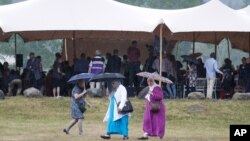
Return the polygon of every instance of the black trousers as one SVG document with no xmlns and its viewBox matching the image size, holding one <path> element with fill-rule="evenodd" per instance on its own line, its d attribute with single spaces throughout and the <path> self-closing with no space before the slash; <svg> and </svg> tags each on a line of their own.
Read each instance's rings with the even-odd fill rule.
<svg viewBox="0 0 250 141">
<path fill-rule="evenodd" d="M 140 72 L 140 62 L 132 62 L 128 63 L 128 71 L 129 75 L 128 73 L 129 77 L 129 85 L 133 85 L 133 83 L 135 87 L 139 87 L 139 83 L 138 78 L 136 74 Z"/>
</svg>

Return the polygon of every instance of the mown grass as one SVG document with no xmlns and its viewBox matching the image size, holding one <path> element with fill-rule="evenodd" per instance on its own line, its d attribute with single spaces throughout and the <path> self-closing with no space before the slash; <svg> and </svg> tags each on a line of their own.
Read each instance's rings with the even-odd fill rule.
<svg viewBox="0 0 250 141">
<path fill-rule="evenodd" d="M 93 107 L 87 110 L 83 125 L 85 136 L 78 136 L 77 126 L 70 131 L 70 135 L 65 135 L 61 130 L 70 123 L 70 111 L 69 106 L 70 102 L 70 98 L 66 97 L 62 99 L 55 99 L 50 97 L 38 98 L 25 98 L 20 96 L 18 97 L 9 97 L 3 101 L 0 101 L 0 141 L 84 141 L 101 140 L 99 136 L 105 132 L 105 125 L 102 121 L 107 109 L 108 103 L 108 98 L 91 98 L 89 99 L 93 105 Z M 214 100 L 183 100 L 166 100 L 165 102 L 167 109 L 167 118 L 166 135 L 163 140 L 174 141 L 229 141 L 229 124 L 250 124 L 250 101 Z M 141 128 L 144 108 L 144 100 L 139 100 L 135 98 L 131 98 L 135 110 L 131 118 L 129 126 L 130 140 L 136 140 L 136 138 L 141 136 L 142 132 Z M 121 140 L 121 136 L 114 136 L 111 140 Z M 156 138 L 152 138 L 149 140 L 160 140 Z"/>
</svg>

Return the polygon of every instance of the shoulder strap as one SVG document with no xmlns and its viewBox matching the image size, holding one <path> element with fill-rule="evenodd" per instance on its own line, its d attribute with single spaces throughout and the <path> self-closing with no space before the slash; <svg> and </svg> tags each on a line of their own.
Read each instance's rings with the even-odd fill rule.
<svg viewBox="0 0 250 141">
<path fill-rule="evenodd" d="M 118 104 L 115 97 L 114 95 L 114 99 L 116 103 L 117 104 Z"/>
</svg>

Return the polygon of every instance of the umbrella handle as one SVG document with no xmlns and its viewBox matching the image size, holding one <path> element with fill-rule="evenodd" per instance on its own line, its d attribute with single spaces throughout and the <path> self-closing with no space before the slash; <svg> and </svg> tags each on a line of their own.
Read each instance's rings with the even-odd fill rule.
<svg viewBox="0 0 250 141">
<path fill-rule="evenodd" d="M 86 82 L 84 82 L 83 89 L 86 90 Z"/>
<path fill-rule="evenodd" d="M 84 84 L 84 90 L 86 90 L 86 84 Z"/>
</svg>

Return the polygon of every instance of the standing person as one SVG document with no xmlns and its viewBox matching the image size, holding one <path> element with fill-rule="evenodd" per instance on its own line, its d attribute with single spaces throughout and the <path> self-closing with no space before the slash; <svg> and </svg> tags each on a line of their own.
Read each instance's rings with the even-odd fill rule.
<svg viewBox="0 0 250 141">
<path fill-rule="evenodd" d="M 42 85 L 42 73 L 43 69 L 42 64 L 42 60 L 41 56 L 37 56 L 35 61 L 34 74 L 35 81 L 34 86 L 35 88 L 40 89 Z"/>
<path fill-rule="evenodd" d="M 104 118 L 104 122 L 107 122 L 106 134 L 101 136 L 102 139 L 110 139 L 112 134 L 116 134 L 123 135 L 123 140 L 125 140 L 129 139 L 128 134 L 128 129 L 129 119 L 130 113 L 124 114 L 120 113 L 120 112 L 123 108 L 127 99 L 127 92 L 125 87 L 118 81 L 113 80 L 111 83 L 113 90 L 110 95 L 110 100 L 109 107 Z M 119 103 L 120 101 L 120 105 L 118 107 L 117 103 Z"/>
<path fill-rule="evenodd" d="M 121 59 L 118 55 L 118 51 L 116 48 L 113 52 L 113 56 L 112 56 L 109 58 L 108 59 L 106 68 L 106 72 L 115 73 L 120 73 L 121 71 Z"/>
<path fill-rule="evenodd" d="M 247 58 L 246 61 L 246 69 L 247 79 L 246 88 L 245 92 L 248 93 L 250 92 L 250 58 Z"/>
<path fill-rule="evenodd" d="M 204 67 L 204 63 L 203 63 L 201 58 L 200 58 L 196 61 L 198 61 L 197 68 L 197 77 L 201 78 L 205 78 L 206 74 L 206 71 Z"/>
<path fill-rule="evenodd" d="M 128 59 L 127 55 L 123 55 L 122 59 L 123 57 L 123 59 L 121 67 L 121 73 L 124 74 L 125 78 L 123 82 L 123 84 L 126 88 L 129 84 L 129 79 L 128 64 Z"/>
<path fill-rule="evenodd" d="M 169 60 L 170 62 L 168 68 L 168 78 L 174 83 L 170 84 L 167 84 L 167 89 L 170 94 L 170 98 L 174 98 L 175 100 L 176 96 L 176 87 L 177 75 L 178 69 L 177 71 L 177 66 L 175 58 L 175 56 L 171 54 L 170 56 L 169 54 Z"/>
<path fill-rule="evenodd" d="M 234 74 L 235 70 L 233 65 L 232 64 L 231 60 L 228 58 L 227 57 L 224 61 L 224 65 L 219 69 L 223 72 L 224 76 L 224 77 L 222 81 L 222 87 L 225 92 L 225 97 L 227 98 L 229 98 L 234 94 L 229 92 L 231 92 L 231 90 L 233 90 L 235 84 L 234 83 Z"/>
<path fill-rule="evenodd" d="M 0 63 L 0 90 L 2 90 L 3 86 L 3 66 L 1 62 Z"/>
<path fill-rule="evenodd" d="M 187 77 L 189 82 L 188 85 L 187 95 L 191 92 L 195 92 L 196 90 L 197 73 L 197 67 L 194 63 L 190 62 L 188 64 L 188 73 Z"/>
<path fill-rule="evenodd" d="M 10 77 L 10 73 L 9 64 L 8 62 L 4 62 L 3 65 L 3 74 L 2 85 L 2 89 L 6 94 L 8 91 L 8 85 Z"/>
<path fill-rule="evenodd" d="M 35 81 L 35 76 L 34 71 L 36 68 L 36 59 L 35 54 L 36 53 L 32 52 L 29 54 L 29 58 L 26 64 L 26 67 L 25 68 L 27 72 L 26 80 L 28 80 L 29 86 L 34 86 L 36 79 Z"/>
<path fill-rule="evenodd" d="M 170 62 L 165 53 L 162 53 L 163 58 L 162 59 L 162 76 L 164 77 L 168 77 L 168 69 Z M 152 65 L 152 67 L 155 71 L 156 72 L 160 73 L 160 54 L 157 54 L 157 57 L 154 61 Z M 171 91 L 168 91 L 168 88 L 167 90 L 167 86 L 165 83 L 162 85 L 164 90 L 168 92 L 170 98 L 172 95 Z M 168 95 L 163 96 L 166 98 L 168 97 Z"/>
<path fill-rule="evenodd" d="M 54 97 L 58 97 L 58 98 L 60 97 L 60 93 L 61 81 L 64 75 L 65 75 L 62 71 L 62 59 L 63 58 L 60 57 L 56 58 L 56 59 L 53 66 L 52 82 L 53 91 L 53 95 Z"/>
<path fill-rule="evenodd" d="M 129 78 L 129 84 L 131 85 L 135 84 L 134 85 L 136 88 L 136 90 L 139 86 L 139 82 L 136 75 L 140 70 L 140 60 L 139 62 L 140 55 L 140 51 L 137 47 L 137 41 L 132 41 L 132 45 L 127 49 L 128 60 L 128 64 Z"/>
<path fill-rule="evenodd" d="M 63 133 L 64 131 L 68 135 L 70 130 L 78 121 L 79 135 L 83 135 L 82 123 L 84 118 L 83 113 L 84 113 L 86 109 L 85 108 L 85 104 L 90 107 L 91 106 L 89 102 L 86 101 L 85 97 L 87 90 L 86 92 L 85 85 L 85 81 L 83 80 L 78 80 L 78 81 L 72 90 L 71 103 L 70 107 L 71 109 L 71 113 L 72 121 L 71 121 L 69 126 L 68 127 L 63 129 Z"/>
<path fill-rule="evenodd" d="M 170 62 L 167 57 L 166 54 L 163 54 L 162 65 L 162 76 L 167 77 L 168 75 L 168 71 L 167 73 L 168 67 L 168 66 Z M 160 71 L 160 57 L 159 59 L 160 55 L 159 53 L 157 56 L 157 58 L 155 58 L 154 63 L 153 61 L 152 67 L 154 70 L 154 71 L 159 73 Z"/>
<path fill-rule="evenodd" d="M 96 56 L 93 58 L 92 59 L 90 63 L 89 64 L 89 70 L 88 72 L 93 74 L 96 75 L 104 72 L 106 66 L 105 65 L 105 60 L 102 56 L 101 58 L 101 52 L 98 50 L 95 51 Z M 101 87 L 101 83 L 99 82 L 90 82 L 90 87 L 91 89 L 95 88 L 100 89 Z"/>
<path fill-rule="evenodd" d="M 138 138 L 138 140 L 147 140 L 148 138 L 148 136 L 157 136 L 161 139 L 162 139 L 165 133 L 165 123 L 166 119 L 165 112 L 165 107 L 163 99 L 163 92 L 159 85 L 158 86 L 152 78 L 148 78 L 147 81 L 149 87 L 149 91 L 145 98 L 146 98 L 146 108 L 144 114 L 143 125 L 143 129 L 144 133 L 142 137 Z M 150 110 L 150 102 L 156 102 L 157 100 L 160 104 L 160 108 L 158 112 L 154 112 Z"/>
<path fill-rule="evenodd" d="M 210 56 L 210 58 L 206 60 L 204 66 L 206 70 L 207 86 L 207 97 L 208 99 L 212 99 L 213 88 L 216 80 L 216 72 L 221 74 L 222 75 L 223 75 L 223 71 L 222 73 L 218 68 L 217 61 L 215 59 L 215 53 L 211 53 Z"/>
<path fill-rule="evenodd" d="M 238 74 L 239 74 L 238 81 L 239 86 L 243 89 L 244 92 L 246 87 L 247 81 L 248 78 L 247 77 L 247 72 L 246 68 L 247 62 L 246 64 L 246 59 L 244 56 L 242 59 L 242 63 L 239 67 Z"/>
<path fill-rule="evenodd" d="M 83 73 L 87 73 L 88 71 L 89 63 L 86 58 L 86 56 L 83 52 L 80 56 L 80 59 L 76 61 L 75 65 L 74 66 L 74 73 L 76 74 Z"/>
</svg>

